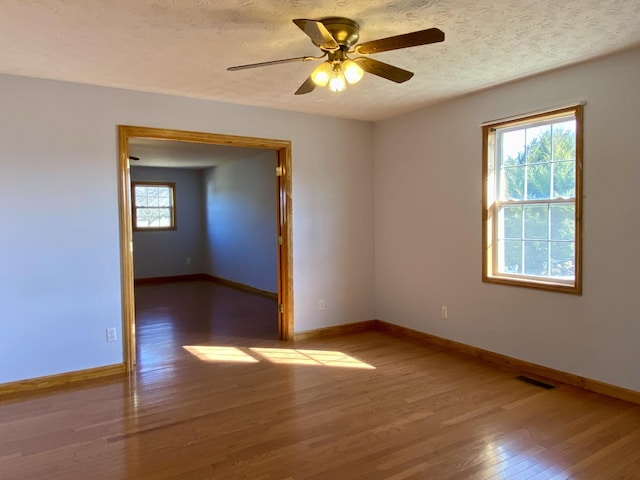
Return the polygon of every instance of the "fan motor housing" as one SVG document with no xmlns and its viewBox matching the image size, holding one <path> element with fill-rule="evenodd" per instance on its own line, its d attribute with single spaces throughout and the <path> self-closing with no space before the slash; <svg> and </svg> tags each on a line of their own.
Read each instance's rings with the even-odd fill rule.
<svg viewBox="0 0 640 480">
<path fill-rule="evenodd" d="M 347 48 L 355 45 L 359 38 L 359 25 L 353 20 L 343 17 L 326 17 L 319 20 L 327 29 L 331 34 L 338 44 Z"/>
</svg>

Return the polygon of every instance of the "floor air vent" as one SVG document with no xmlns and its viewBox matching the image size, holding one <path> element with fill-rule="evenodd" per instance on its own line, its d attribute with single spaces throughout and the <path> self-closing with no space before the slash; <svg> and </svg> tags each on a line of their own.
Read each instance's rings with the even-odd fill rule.
<svg viewBox="0 0 640 480">
<path fill-rule="evenodd" d="M 529 384 L 542 388 L 547 389 L 552 389 L 556 387 L 554 386 L 532 378 L 520 375 L 516 377 L 516 379 Z"/>
</svg>

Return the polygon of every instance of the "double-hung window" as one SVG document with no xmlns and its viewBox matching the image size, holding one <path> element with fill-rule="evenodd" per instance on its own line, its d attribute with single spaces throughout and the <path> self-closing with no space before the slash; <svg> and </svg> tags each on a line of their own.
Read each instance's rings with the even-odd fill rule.
<svg viewBox="0 0 640 480">
<path fill-rule="evenodd" d="M 517 119 L 498 122 L 483 126 L 483 281 L 581 294 L 582 140 L 582 105 L 572 107 Z"/>
<path fill-rule="evenodd" d="M 157 230 L 176 230 L 175 201 L 175 183 L 169 182 L 146 182 L 134 181 L 132 184 L 132 204 L 133 228 L 138 231 L 142 230 L 146 231 Z"/>
</svg>

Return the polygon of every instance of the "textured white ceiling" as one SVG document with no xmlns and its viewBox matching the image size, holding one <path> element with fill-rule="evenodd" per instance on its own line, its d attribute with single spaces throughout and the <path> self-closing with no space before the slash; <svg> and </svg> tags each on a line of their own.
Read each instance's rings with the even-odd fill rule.
<svg viewBox="0 0 640 480">
<path fill-rule="evenodd" d="M 419 108 L 427 104 L 497 84 L 640 45 L 640 0 L 331 0 L 0 0 L 0 73 L 4 73 L 219 100 L 236 103 L 374 121 Z M 360 42 L 438 26 L 447 35 L 444 43 L 376 54 L 373 58 L 416 72 L 413 80 L 399 85 L 371 75 L 338 94 L 319 88 L 307 95 L 292 95 L 313 69 L 312 63 L 295 63 L 227 73 L 229 66 L 319 53 L 308 37 L 290 21 L 295 18 L 318 18 L 335 15 L 349 17 L 360 23 Z"/>
<path fill-rule="evenodd" d="M 209 144 L 138 138 L 132 138 L 129 142 L 129 155 L 137 158 L 140 160 L 130 160 L 130 166 L 136 167 L 186 168 L 193 169 L 202 169 L 212 167 L 242 159 L 246 159 L 272 150 L 256 148 L 246 148 L 234 146 L 215 145 Z"/>
</svg>

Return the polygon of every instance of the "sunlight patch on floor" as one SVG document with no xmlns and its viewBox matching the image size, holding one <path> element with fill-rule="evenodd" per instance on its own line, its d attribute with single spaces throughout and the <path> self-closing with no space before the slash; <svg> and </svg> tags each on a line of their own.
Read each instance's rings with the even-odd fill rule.
<svg viewBox="0 0 640 480">
<path fill-rule="evenodd" d="M 337 351 L 310 350 L 296 349 L 267 348 L 250 348 L 251 351 L 262 356 L 273 363 L 284 364 L 313 365 L 318 365 L 334 367 L 369 369 L 376 369 L 373 366 L 349 356 L 341 352 Z"/>
<path fill-rule="evenodd" d="M 260 358 L 273 363 L 279 364 L 302 365 L 336 367 L 362 369 L 375 369 L 375 367 L 338 351 L 313 350 L 278 348 L 264 348 L 254 347 L 247 349 L 243 349 L 235 347 L 205 346 L 183 346 L 183 348 L 202 361 L 211 362 L 247 363 L 260 363 Z"/>
<path fill-rule="evenodd" d="M 201 360 L 208 362 L 219 362 L 242 363 L 259 363 L 259 360 L 249 354 L 244 352 L 238 348 L 232 347 L 202 346 L 184 346 L 183 348 Z"/>
</svg>

